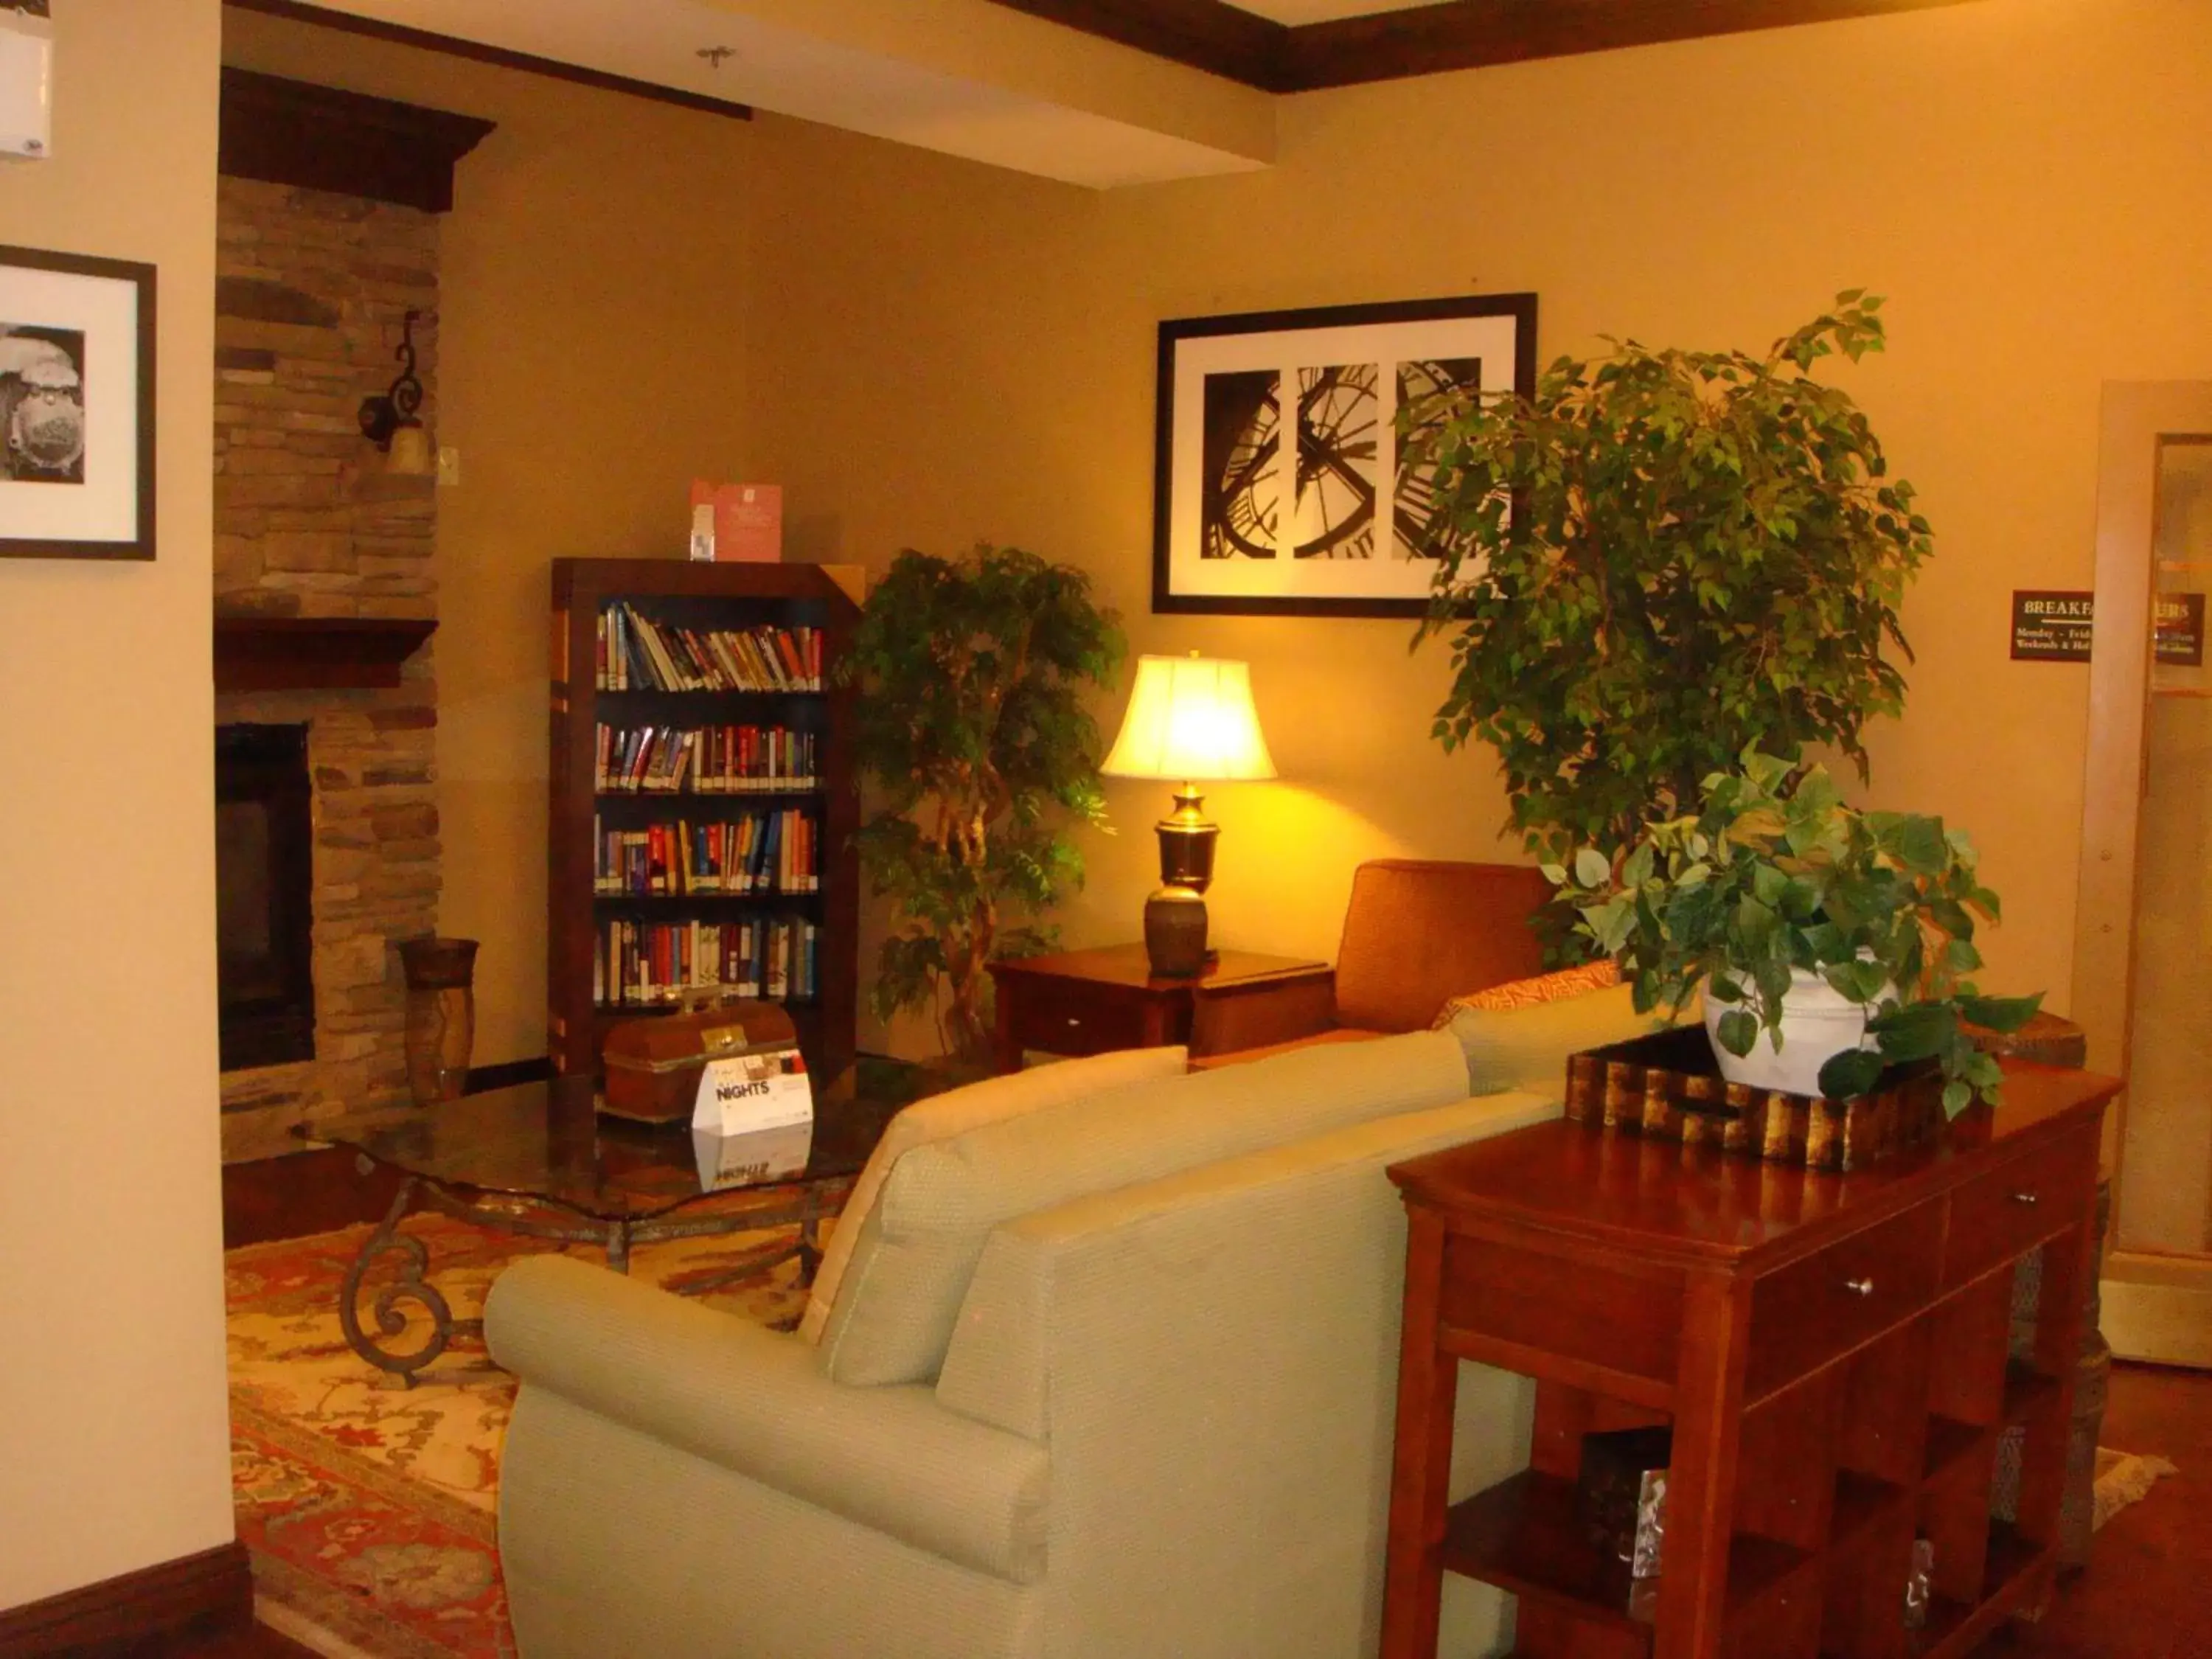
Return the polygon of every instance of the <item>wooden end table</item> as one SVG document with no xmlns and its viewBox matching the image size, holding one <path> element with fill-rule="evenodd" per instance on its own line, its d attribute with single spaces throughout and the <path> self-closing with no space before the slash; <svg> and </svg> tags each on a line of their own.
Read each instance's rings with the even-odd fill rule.
<svg viewBox="0 0 2212 1659">
<path fill-rule="evenodd" d="M 1077 1057 L 1124 1048 L 1186 1042 L 1190 1036 L 1194 988 L 1327 965 L 1308 959 L 1224 949 L 1200 975 L 1187 978 L 1154 977 L 1142 944 L 1126 944 L 990 963 L 996 1000 L 994 1069 L 1001 1073 L 1019 1069 L 1024 1049 Z"/>
<path fill-rule="evenodd" d="M 1409 1213 L 1408 1250 L 1381 1656 L 1433 1659 L 1443 1572 L 1476 1577 L 1519 1596 L 1516 1656 L 1542 1659 L 1955 1659 L 2011 1614 L 2038 1608 L 2051 1580 L 2092 1230 L 2100 1116 L 2117 1079 L 2006 1060 L 2002 1106 L 1969 1114 L 1936 1141 L 1849 1175 L 1814 1171 L 1561 1121 L 1392 1165 Z M 1588 1541 L 1576 1515 L 1576 1480 L 1585 1433 L 1665 1424 L 1673 1429 L 1656 1619 L 1631 1593 L 1626 1565 Z M 1528 1375 L 1537 1382 L 1529 1468 L 1460 1503 L 1447 1503 L 1455 1395 L 1462 1358 Z M 2048 1246 L 2032 1352 L 2008 1358 L 2014 1267 Z M 1999 1438 L 2014 1425 L 2025 1432 L 2017 1505 L 2009 1522 L 1990 1514 Z M 1931 1595 L 1917 1628 L 1905 1609 L 1917 1538 L 1932 1543 Z"/>
</svg>

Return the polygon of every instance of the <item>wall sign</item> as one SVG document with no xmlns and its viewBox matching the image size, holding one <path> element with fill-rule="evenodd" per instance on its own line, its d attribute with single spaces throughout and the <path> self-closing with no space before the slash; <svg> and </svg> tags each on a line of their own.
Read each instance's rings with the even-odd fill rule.
<svg viewBox="0 0 2212 1659">
<path fill-rule="evenodd" d="M 2015 660 L 2089 662 L 2094 616 L 2094 593 L 2089 591 L 2058 590 L 2014 590 L 2013 599 L 2011 658 Z"/>
<path fill-rule="evenodd" d="M 2202 592 L 2157 594 L 2155 600 L 2154 660 L 2163 665 L 2197 667 L 2203 666 L 2205 635 L 2205 595 Z"/>
<path fill-rule="evenodd" d="M 2090 660 L 2094 604 L 2094 592 L 2084 590 L 2015 590 L 2013 594 L 2012 659 L 2087 663 Z M 2161 665 L 2197 667 L 2204 665 L 2205 594 L 2192 592 L 2156 594 L 2154 639 L 2154 661 Z"/>
</svg>

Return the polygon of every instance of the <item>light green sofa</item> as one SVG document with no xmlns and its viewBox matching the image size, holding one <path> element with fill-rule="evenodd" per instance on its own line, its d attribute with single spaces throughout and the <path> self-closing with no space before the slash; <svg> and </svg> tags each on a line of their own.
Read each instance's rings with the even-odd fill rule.
<svg viewBox="0 0 2212 1659">
<path fill-rule="evenodd" d="M 767 1330 L 580 1261 L 550 1256 L 521 1261 L 497 1281 L 486 1312 L 492 1353 L 521 1380 L 500 1476 L 500 1549 L 522 1659 L 1341 1659 L 1372 1652 L 1378 1633 L 1405 1224 L 1387 1164 L 1555 1115 L 1557 1091 L 1467 1095 L 1468 1059 L 1451 1033 L 1419 1033 L 1134 1085 L 1051 1105 L 902 1152 L 863 1223 L 819 1345 Z M 1473 1491 L 1525 1462 L 1530 1401 L 1521 1381 L 1471 1366 L 1460 1390 L 1455 1491 Z M 1503 1597 L 1454 1583 L 1445 1613 L 1445 1653 L 1494 1654 L 1510 1646 Z"/>
</svg>

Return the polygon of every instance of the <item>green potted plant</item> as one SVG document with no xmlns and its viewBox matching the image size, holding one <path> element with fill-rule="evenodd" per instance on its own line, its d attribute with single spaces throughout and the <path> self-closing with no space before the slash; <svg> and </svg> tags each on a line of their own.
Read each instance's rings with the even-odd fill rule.
<svg viewBox="0 0 2212 1659">
<path fill-rule="evenodd" d="M 1533 853 L 1558 860 L 1576 845 L 1624 846 L 1647 820 L 1694 811 L 1700 779 L 1731 766 L 1747 745 L 1794 757 L 1806 743 L 1831 744 L 1867 770 L 1860 731 L 1869 716 L 1899 711 L 1905 684 L 1887 648 L 1911 658 L 1897 612 L 1906 580 L 1929 551 L 1929 528 L 1850 395 L 1813 377 L 1815 363 L 1835 354 L 1856 361 L 1884 347 L 1880 298 L 1854 289 L 1762 355 L 1647 349 L 1632 339 L 1589 361 L 1562 356 L 1542 373 L 1529 399 L 1446 392 L 1401 411 L 1405 465 L 1431 481 L 1425 544 L 1437 559 L 1431 611 L 1414 639 L 1449 638 L 1454 678 L 1431 730 L 1448 750 L 1479 738 L 1498 751 L 1516 828 Z"/>
<path fill-rule="evenodd" d="M 1996 921 L 1999 898 L 1980 882 L 1970 839 L 1932 816 L 1858 810 L 1846 804 L 1823 767 L 1794 772 L 1787 761 L 1747 750 L 1736 770 L 1708 776 L 1696 814 L 1653 822 L 1613 857 L 1588 846 L 1547 872 L 1577 911 L 1578 931 L 1620 963 L 1639 1010 L 1681 1006 L 1703 986 L 1707 1025 L 1723 1076 L 1758 1086 L 1841 1098 L 1869 1092 L 1886 1065 L 1932 1059 L 1942 1074 L 1944 1110 L 1955 1117 L 1976 1096 L 1994 1101 L 2001 1078 L 1996 1060 L 1974 1048 L 1965 1025 L 2015 1030 L 2036 1012 L 2042 997 L 1984 997 L 1968 977 L 1983 962 L 1973 939 L 1978 920 Z"/>
<path fill-rule="evenodd" d="M 838 678 L 857 689 L 854 750 L 873 799 L 856 839 L 875 894 L 892 902 L 892 928 L 882 945 L 870 1006 L 881 1019 L 907 1009 L 933 1017 L 944 1052 L 966 1065 L 988 1061 L 988 963 L 1051 948 L 1050 931 L 1027 921 L 1081 884 L 1084 863 L 1067 828 L 1103 823 L 1097 729 L 1082 699 L 1085 684 L 1108 685 L 1125 651 L 1116 615 L 1093 604 L 1086 575 L 1018 549 L 983 544 L 957 561 L 902 550 L 869 596 Z"/>
</svg>

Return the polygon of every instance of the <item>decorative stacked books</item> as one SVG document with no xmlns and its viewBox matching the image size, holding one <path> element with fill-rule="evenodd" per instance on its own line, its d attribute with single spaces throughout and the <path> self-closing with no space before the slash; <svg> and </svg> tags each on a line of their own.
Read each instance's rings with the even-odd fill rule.
<svg viewBox="0 0 2212 1659">
<path fill-rule="evenodd" d="M 1946 1123 L 1941 1103 L 1941 1079 L 1929 1067 L 1892 1067 L 1872 1093 L 1842 1101 L 1729 1084 L 1719 1075 L 1703 1027 L 1690 1025 L 1580 1053 L 1568 1059 L 1565 1113 L 1570 1120 L 1688 1144 L 1709 1144 L 1743 1155 L 1812 1169 L 1840 1171 L 1859 1169 L 1935 1137 Z"/>
</svg>

